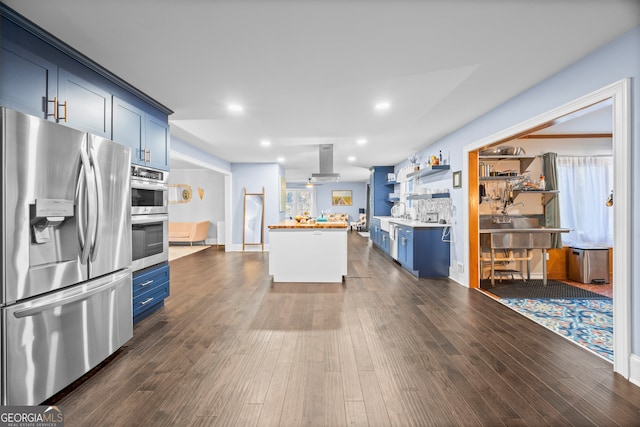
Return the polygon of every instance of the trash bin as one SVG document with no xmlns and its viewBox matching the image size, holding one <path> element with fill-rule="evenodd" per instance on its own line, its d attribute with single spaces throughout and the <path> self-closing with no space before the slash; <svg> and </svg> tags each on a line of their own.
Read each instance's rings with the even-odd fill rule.
<svg viewBox="0 0 640 427">
<path fill-rule="evenodd" d="M 609 284 L 609 248 L 600 246 L 583 245 L 569 248 L 568 261 L 568 279 L 587 284 Z"/>
</svg>

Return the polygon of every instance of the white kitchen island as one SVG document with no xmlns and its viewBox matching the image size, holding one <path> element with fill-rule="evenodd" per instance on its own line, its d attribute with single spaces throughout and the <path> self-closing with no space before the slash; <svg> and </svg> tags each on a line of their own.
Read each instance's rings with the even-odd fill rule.
<svg viewBox="0 0 640 427">
<path fill-rule="evenodd" d="M 342 282 L 347 273 L 347 234 L 348 224 L 344 222 L 329 222 L 309 224 L 302 224 L 295 221 L 285 221 L 276 225 L 269 226 L 269 274 L 273 275 L 274 282 L 292 282 L 321 283 Z"/>
</svg>

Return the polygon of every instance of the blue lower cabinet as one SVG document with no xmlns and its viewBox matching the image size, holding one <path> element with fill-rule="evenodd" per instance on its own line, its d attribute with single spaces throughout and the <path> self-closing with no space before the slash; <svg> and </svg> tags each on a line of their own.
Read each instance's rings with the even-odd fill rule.
<svg viewBox="0 0 640 427">
<path fill-rule="evenodd" d="M 380 247 L 380 232 L 381 234 L 380 225 L 380 220 L 375 218 L 372 218 L 369 225 L 370 236 L 370 240 L 375 244 Z"/>
<path fill-rule="evenodd" d="M 164 301 L 170 294 L 170 271 L 168 263 L 162 263 L 134 273 L 133 278 L 133 322 L 134 324 L 164 306 Z"/>
<path fill-rule="evenodd" d="M 385 231 L 381 231 L 380 234 L 381 235 L 380 242 L 380 246 L 383 251 L 388 254 L 389 254 L 390 250 L 390 247 L 389 232 Z"/>
<path fill-rule="evenodd" d="M 443 227 L 416 228 L 403 226 L 398 226 L 398 262 L 415 276 L 428 278 L 443 277 L 449 277 L 450 257 L 450 243 L 442 240 Z"/>
</svg>

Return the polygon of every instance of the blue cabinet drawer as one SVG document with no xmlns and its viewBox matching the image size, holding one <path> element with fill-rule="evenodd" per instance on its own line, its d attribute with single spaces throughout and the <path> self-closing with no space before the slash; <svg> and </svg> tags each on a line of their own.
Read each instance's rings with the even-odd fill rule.
<svg viewBox="0 0 640 427">
<path fill-rule="evenodd" d="M 169 282 L 170 274 L 169 264 L 163 264 L 163 265 L 146 270 L 133 276 L 133 295 L 134 299 L 139 295 L 146 292 L 150 289 L 165 282 Z"/>
<path fill-rule="evenodd" d="M 135 323 L 139 321 L 164 305 L 164 299 L 170 295 L 170 270 L 168 262 L 141 271 L 134 274 L 133 279 L 133 322 Z"/>
<path fill-rule="evenodd" d="M 133 310 L 134 322 L 138 320 L 137 317 L 141 314 L 145 313 L 146 311 L 154 308 L 158 308 L 160 304 L 164 305 L 164 299 L 169 296 L 169 282 L 166 282 L 157 286 L 153 289 L 134 299 L 133 306 Z"/>
</svg>

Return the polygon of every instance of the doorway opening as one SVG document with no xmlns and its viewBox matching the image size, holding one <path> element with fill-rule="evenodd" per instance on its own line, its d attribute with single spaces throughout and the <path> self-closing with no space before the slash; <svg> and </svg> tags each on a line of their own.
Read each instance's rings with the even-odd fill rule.
<svg viewBox="0 0 640 427">
<path fill-rule="evenodd" d="M 631 320 L 629 307 L 624 302 L 630 299 L 630 239 L 627 231 L 630 225 L 630 184 L 629 179 L 630 173 L 629 80 L 622 80 L 569 103 L 465 147 L 464 152 L 465 168 L 468 172 L 467 199 L 470 203 L 464 208 L 467 212 L 469 239 L 464 248 L 469 261 L 468 282 L 470 287 L 479 287 L 481 278 L 480 221 L 480 185 L 479 152 L 488 147 L 494 147 L 533 135 L 543 134 L 544 130 L 599 109 L 604 105 L 610 105 L 611 113 L 610 119 L 613 162 L 614 168 L 613 189 L 617 202 L 612 206 L 614 221 L 614 246 L 617 254 L 613 259 L 613 301 L 614 323 L 613 328 L 614 354 L 613 359 L 614 371 L 628 378 L 630 363 L 630 339 L 628 335 Z"/>
</svg>

